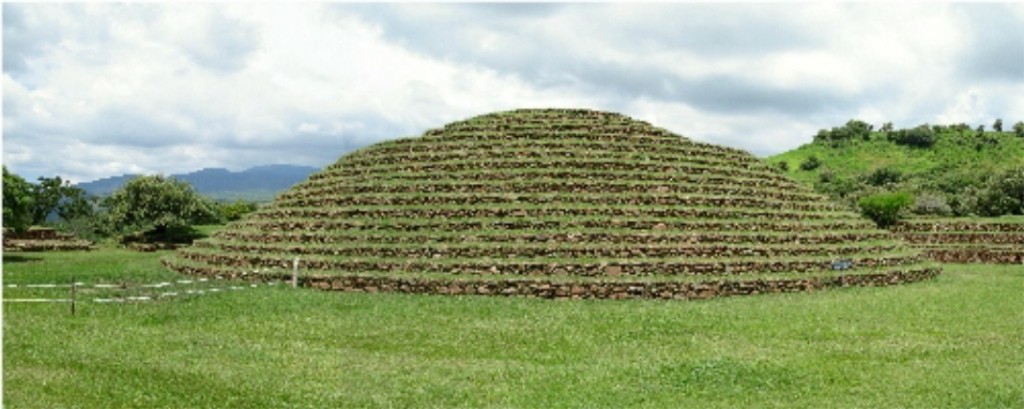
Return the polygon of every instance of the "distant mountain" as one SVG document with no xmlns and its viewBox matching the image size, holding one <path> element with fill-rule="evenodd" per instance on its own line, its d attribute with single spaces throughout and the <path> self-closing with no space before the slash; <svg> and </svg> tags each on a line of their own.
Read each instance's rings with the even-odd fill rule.
<svg viewBox="0 0 1024 409">
<path fill-rule="evenodd" d="M 201 194 L 217 200 L 234 200 L 241 199 L 253 201 L 270 201 L 278 193 L 304 180 L 319 169 L 314 167 L 278 164 L 254 167 L 240 172 L 234 172 L 221 168 L 208 168 L 185 174 L 170 175 L 170 177 L 189 182 Z M 121 175 L 78 184 L 76 185 L 92 195 L 107 196 L 138 175 Z"/>
</svg>

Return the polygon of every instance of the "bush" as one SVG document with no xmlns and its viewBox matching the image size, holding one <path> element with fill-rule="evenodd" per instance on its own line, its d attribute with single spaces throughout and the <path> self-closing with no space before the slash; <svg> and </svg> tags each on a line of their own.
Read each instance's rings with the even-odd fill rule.
<svg viewBox="0 0 1024 409">
<path fill-rule="evenodd" d="M 823 169 L 819 174 L 819 182 L 824 184 L 831 183 L 835 180 L 836 176 L 835 172 L 829 169 Z"/>
<path fill-rule="evenodd" d="M 946 200 L 945 196 L 937 194 L 926 194 L 916 197 L 912 211 L 912 212 L 921 215 L 948 216 L 953 215 L 953 210 Z"/>
<path fill-rule="evenodd" d="M 986 183 L 977 200 L 977 215 L 994 217 L 1011 214 L 1019 215 L 1024 214 L 1024 167 L 1018 167 L 993 176 Z"/>
<path fill-rule="evenodd" d="M 818 142 L 826 142 L 835 145 L 840 142 L 855 139 L 869 140 L 871 131 L 873 130 L 873 126 L 863 121 L 855 119 L 851 119 L 843 127 L 834 127 L 830 130 L 820 129 L 813 139 Z"/>
<path fill-rule="evenodd" d="M 815 185 L 816 190 L 834 197 L 845 198 L 858 190 L 860 186 L 853 180 L 841 178 L 833 174 L 826 174 L 830 172 L 823 172 L 819 180 Z M 851 202 L 850 205 L 855 209 L 856 203 Z"/>
<path fill-rule="evenodd" d="M 244 215 L 252 212 L 257 209 L 257 205 L 252 202 L 248 202 L 240 199 L 233 203 L 224 203 L 220 204 L 219 208 L 220 216 L 227 222 L 240 220 Z"/>
<path fill-rule="evenodd" d="M 789 171 L 790 167 L 789 168 L 789 163 L 786 161 L 783 161 L 776 163 L 776 168 L 785 173 Z"/>
<path fill-rule="evenodd" d="M 901 219 L 901 212 L 914 202 L 913 198 L 909 193 L 900 192 L 898 193 L 882 193 L 865 196 L 858 201 L 858 205 L 863 215 L 873 220 L 880 228 L 886 228 L 894 224 Z"/>
<path fill-rule="evenodd" d="M 106 218 L 101 215 L 92 214 L 90 215 L 81 215 L 66 219 L 62 219 L 53 226 L 59 231 L 71 234 L 81 239 L 96 243 L 109 236 L 112 232 Z"/>
<path fill-rule="evenodd" d="M 902 174 L 897 170 L 887 167 L 878 169 L 866 176 L 865 180 L 867 184 L 874 186 L 883 186 L 889 184 L 899 183 L 902 178 Z"/>
<path fill-rule="evenodd" d="M 957 217 L 963 217 L 977 215 L 978 202 L 978 198 L 981 192 L 974 186 L 968 186 L 958 193 L 948 197 L 948 203 L 953 211 L 953 215 Z"/>
<path fill-rule="evenodd" d="M 812 156 L 808 157 L 805 161 L 800 164 L 800 169 L 807 171 L 813 170 L 819 167 L 821 164 L 820 160 L 816 156 L 812 155 Z"/>
<path fill-rule="evenodd" d="M 926 148 L 930 147 L 937 141 L 936 132 L 926 124 L 924 124 L 908 130 L 904 129 L 890 134 L 890 138 L 894 143 L 911 147 Z"/>
</svg>

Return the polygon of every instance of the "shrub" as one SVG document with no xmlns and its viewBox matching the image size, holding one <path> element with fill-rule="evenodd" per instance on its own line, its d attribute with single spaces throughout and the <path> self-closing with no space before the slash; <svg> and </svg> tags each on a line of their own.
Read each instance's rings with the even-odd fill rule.
<svg viewBox="0 0 1024 409">
<path fill-rule="evenodd" d="M 980 192 L 975 186 L 968 186 L 958 193 L 948 197 L 948 202 L 953 212 L 953 216 L 961 217 L 977 215 L 978 199 Z"/>
<path fill-rule="evenodd" d="M 822 183 L 830 183 L 834 181 L 836 176 L 834 171 L 829 169 L 825 169 L 820 172 L 819 177 L 819 181 Z"/>
<path fill-rule="evenodd" d="M 993 176 L 987 182 L 977 200 L 977 215 L 995 217 L 1009 214 L 1024 215 L 1024 167 L 1018 167 Z"/>
<path fill-rule="evenodd" d="M 815 136 L 814 140 L 820 142 L 827 142 L 834 145 L 840 142 L 853 139 L 858 139 L 869 140 L 871 131 L 873 130 L 873 126 L 863 121 L 855 119 L 851 119 L 843 127 L 834 127 L 830 130 L 821 129 Z"/>
<path fill-rule="evenodd" d="M 875 194 L 863 197 L 858 201 L 858 205 L 863 215 L 873 220 L 880 228 L 886 228 L 894 224 L 901 219 L 901 212 L 913 203 L 914 199 L 910 194 L 902 192 L 896 193 L 883 193 Z"/>
<path fill-rule="evenodd" d="M 812 156 L 808 157 L 805 161 L 800 164 L 800 169 L 807 171 L 813 170 L 819 167 L 821 164 L 820 160 L 816 156 L 812 155 Z"/>
<path fill-rule="evenodd" d="M 881 186 L 898 183 L 902 178 L 902 174 L 897 170 L 887 167 L 878 169 L 866 176 L 865 180 L 869 185 L 876 186 Z"/>
<path fill-rule="evenodd" d="M 916 197 L 912 211 L 913 213 L 921 215 L 949 216 L 953 214 L 953 210 L 946 200 L 945 196 L 938 194 L 924 194 Z"/>
<path fill-rule="evenodd" d="M 77 237 L 92 242 L 98 242 L 112 234 L 109 224 L 103 215 L 93 214 L 88 215 L 80 215 L 70 218 L 63 218 L 53 226 L 59 231 L 72 234 Z"/>
<path fill-rule="evenodd" d="M 781 161 L 777 163 L 776 164 L 777 169 L 778 169 L 783 172 L 788 172 L 790 168 L 788 162 L 786 161 Z"/>
<path fill-rule="evenodd" d="M 257 209 L 257 205 L 252 202 L 248 202 L 240 199 L 233 203 L 222 203 L 219 207 L 219 211 L 222 218 L 226 221 L 236 221 L 242 218 L 244 215 L 254 211 Z"/>
<path fill-rule="evenodd" d="M 822 173 L 819 178 L 819 182 L 815 184 L 816 190 L 820 192 L 825 193 L 834 197 L 845 198 L 858 190 L 860 186 L 852 179 L 847 179 L 841 178 L 828 171 Z M 857 203 L 848 203 L 855 208 Z"/>
<path fill-rule="evenodd" d="M 921 148 L 927 148 L 932 146 L 936 141 L 936 132 L 926 124 L 924 124 L 908 130 L 904 129 L 890 134 L 890 139 L 897 144 Z"/>
</svg>

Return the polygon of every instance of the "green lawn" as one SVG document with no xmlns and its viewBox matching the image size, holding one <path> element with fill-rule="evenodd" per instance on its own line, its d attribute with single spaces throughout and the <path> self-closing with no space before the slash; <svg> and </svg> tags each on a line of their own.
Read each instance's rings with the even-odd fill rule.
<svg viewBox="0 0 1024 409">
<path fill-rule="evenodd" d="M 786 294 L 685 302 L 655 301 L 555 301 L 515 298 L 348 294 L 270 287 L 141 304 L 117 305 L 82 303 L 75 317 L 62 304 L 3 304 L 3 403 L 6 408 L 137 408 L 427 407 L 792 407 L 825 408 L 865 407 L 974 408 L 1024 407 L 1024 266 L 946 265 L 944 274 L 934 281 L 890 288 L 855 288 L 808 294 Z M 110 249 L 96 252 L 4 255 L 4 283 L 68 282 L 71 271 L 80 282 L 151 282 L 177 277 L 161 268 L 157 259 L 167 253 L 138 253 Z M 59 297 L 66 290 L 3 289 L 8 299 L 48 291 Z"/>
</svg>

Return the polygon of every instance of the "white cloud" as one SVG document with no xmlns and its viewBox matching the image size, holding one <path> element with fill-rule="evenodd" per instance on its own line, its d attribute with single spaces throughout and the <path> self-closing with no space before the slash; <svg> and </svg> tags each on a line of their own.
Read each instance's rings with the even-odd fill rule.
<svg viewBox="0 0 1024 409">
<path fill-rule="evenodd" d="M 77 182 L 124 172 L 173 173 L 214 166 L 235 169 L 270 163 L 325 165 L 350 150 L 384 139 L 415 135 L 430 127 L 492 111 L 526 107 L 585 107 L 623 112 L 698 140 L 729 145 L 765 156 L 807 143 L 817 129 L 839 125 L 853 117 L 905 126 L 926 122 L 990 123 L 997 116 L 1008 122 L 1024 119 L 1024 72 L 1014 77 L 1015 61 L 1002 61 L 994 50 L 1023 53 L 999 33 L 1022 33 L 1024 6 L 1009 5 L 923 4 L 901 5 L 856 4 L 742 5 L 661 4 L 488 5 L 148 4 L 8 4 L 4 4 L 4 164 L 27 177 L 59 175 Z"/>
</svg>

